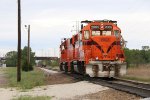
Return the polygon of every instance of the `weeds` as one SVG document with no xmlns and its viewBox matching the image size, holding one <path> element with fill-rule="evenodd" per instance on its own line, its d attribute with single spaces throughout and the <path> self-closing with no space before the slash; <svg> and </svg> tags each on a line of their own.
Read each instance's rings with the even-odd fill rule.
<svg viewBox="0 0 150 100">
<path fill-rule="evenodd" d="M 150 84 L 150 67 L 146 65 L 142 65 L 139 67 L 132 67 L 127 69 L 127 75 L 126 75 L 122 78 L 133 80 L 145 82 L 149 82 Z"/>
<path fill-rule="evenodd" d="M 17 87 L 21 89 L 32 89 L 33 87 L 40 86 L 45 84 L 45 78 L 42 71 L 38 69 L 34 68 L 36 69 L 34 71 L 26 72 L 21 72 L 22 77 L 21 82 L 17 82 L 17 75 L 16 68 L 9 68 L 5 69 L 5 72 L 7 76 L 8 80 L 8 86 L 13 87 Z"/>
<path fill-rule="evenodd" d="M 38 96 L 34 97 L 30 96 L 21 96 L 18 98 L 12 99 L 15 100 L 51 100 L 51 97 L 47 96 Z"/>
</svg>

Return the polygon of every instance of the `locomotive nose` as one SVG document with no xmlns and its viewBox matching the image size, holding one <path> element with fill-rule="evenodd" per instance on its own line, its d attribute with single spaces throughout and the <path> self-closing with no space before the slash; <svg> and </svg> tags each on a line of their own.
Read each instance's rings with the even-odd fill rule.
<svg viewBox="0 0 150 100">
<path fill-rule="evenodd" d="M 92 48 L 91 46 L 92 50 L 92 54 L 93 58 L 97 58 L 97 55 L 99 55 L 99 58 L 98 56 L 99 60 L 109 60 L 111 58 L 109 54 L 109 52 L 111 48 L 112 43 L 116 40 L 116 37 L 110 36 L 97 36 L 95 37 L 91 37 L 92 41 Z"/>
<path fill-rule="evenodd" d="M 98 36 L 94 37 L 91 37 L 92 41 L 93 41 L 98 45 L 105 47 L 107 47 L 111 45 L 115 40 L 116 42 L 116 37 L 114 36 Z"/>
</svg>

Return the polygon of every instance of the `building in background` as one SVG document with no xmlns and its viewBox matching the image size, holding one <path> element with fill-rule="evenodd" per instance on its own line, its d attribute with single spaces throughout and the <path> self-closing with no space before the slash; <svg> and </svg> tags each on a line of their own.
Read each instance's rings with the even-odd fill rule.
<svg viewBox="0 0 150 100">
<path fill-rule="evenodd" d="M 0 57 L 0 67 L 6 67 L 5 60 L 5 58 L 4 57 Z"/>
</svg>

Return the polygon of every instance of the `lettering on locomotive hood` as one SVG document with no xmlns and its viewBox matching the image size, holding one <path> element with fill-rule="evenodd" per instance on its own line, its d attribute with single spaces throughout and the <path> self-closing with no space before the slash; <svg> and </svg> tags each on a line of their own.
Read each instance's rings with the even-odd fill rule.
<svg viewBox="0 0 150 100">
<path fill-rule="evenodd" d="M 110 38 L 100 38 L 100 41 L 103 42 L 109 42 L 110 40 Z"/>
</svg>

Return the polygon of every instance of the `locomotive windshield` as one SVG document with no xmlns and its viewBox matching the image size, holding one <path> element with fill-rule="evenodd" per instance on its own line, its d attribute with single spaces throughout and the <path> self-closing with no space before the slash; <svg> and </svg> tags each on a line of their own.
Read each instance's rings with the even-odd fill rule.
<svg viewBox="0 0 150 100">
<path fill-rule="evenodd" d="M 111 35 L 111 31 L 102 31 L 102 35 L 106 36 L 110 36 Z"/>
<path fill-rule="evenodd" d="M 100 31 L 92 31 L 92 36 L 99 36 L 100 35 Z"/>
</svg>

